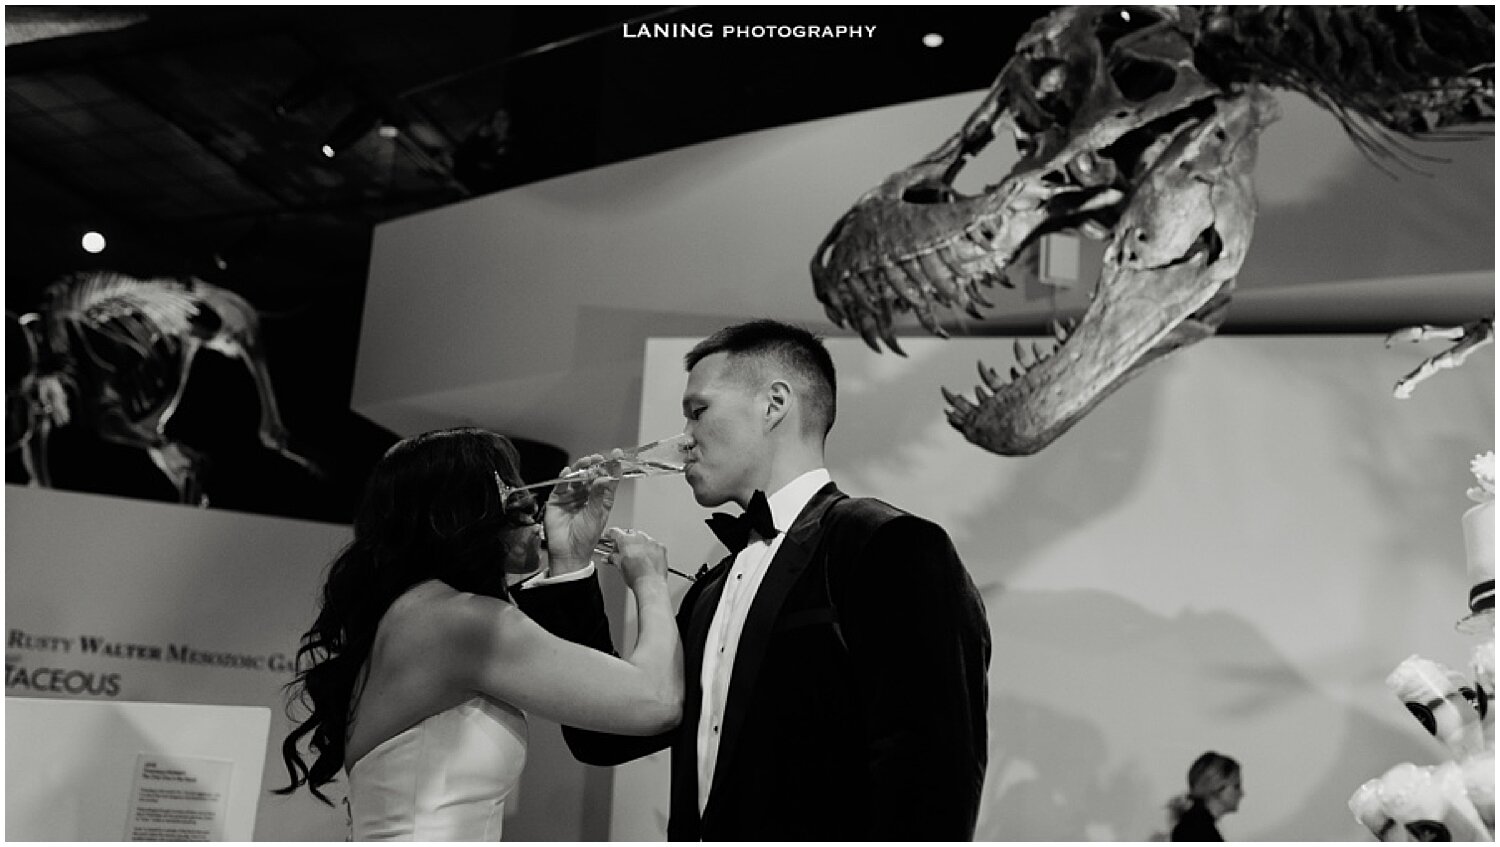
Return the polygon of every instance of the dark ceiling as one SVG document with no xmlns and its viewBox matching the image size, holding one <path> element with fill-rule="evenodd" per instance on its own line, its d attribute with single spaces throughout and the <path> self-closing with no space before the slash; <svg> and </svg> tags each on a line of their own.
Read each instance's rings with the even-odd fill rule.
<svg viewBox="0 0 1500 847">
<path fill-rule="evenodd" d="M 43 287 L 65 273 L 106 268 L 144 277 L 193 275 L 246 296 L 262 312 L 271 374 L 294 440 L 330 472 L 332 484 L 305 487 L 291 469 L 272 472 L 253 438 L 257 404 L 250 383 L 231 362 L 199 363 L 175 426 L 182 438 L 214 454 L 218 477 L 214 505 L 321 519 L 344 520 L 369 463 L 394 437 L 348 410 L 371 232 L 376 223 L 522 184 L 739 133 L 987 87 L 1018 38 L 1049 7 L 6 7 L 6 306 L 14 313 L 35 309 Z M 117 462 L 145 462 L 75 434 L 57 443 L 60 487 L 172 500 L 150 465 L 114 473 Z M 724 25 L 874 25 L 865 38 L 733 37 Z M 641 29 L 661 25 L 710 24 L 712 37 L 643 37 Z M 90 229 L 105 234 L 109 246 L 97 257 L 81 251 L 79 239 Z M 940 48 L 923 45 L 929 32 L 943 36 Z M 11 460 L 7 481 L 26 479 Z"/>
</svg>

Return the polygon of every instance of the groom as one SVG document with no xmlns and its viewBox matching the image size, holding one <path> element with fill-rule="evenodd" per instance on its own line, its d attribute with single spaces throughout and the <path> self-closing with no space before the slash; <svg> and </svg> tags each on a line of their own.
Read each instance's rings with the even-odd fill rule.
<svg viewBox="0 0 1500 847">
<path fill-rule="evenodd" d="M 833 361 L 819 339 L 801 328 L 766 320 L 727 327 L 695 346 L 686 359 L 689 377 L 682 401 L 692 448 L 685 475 L 698 504 L 711 508 L 733 500 L 746 511 L 736 518 L 716 514 L 710 522 L 731 554 L 699 577 L 683 599 L 677 617 L 685 648 L 686 698 L 679 728 L 657 737 L 634 738 L 563 728 L 575 757 L 590 764 L 613 765 L 671 747 L 670 840 L 971 840 L 986 766 L 986 721 L 989 632 L 981 599 L 943 528 L 876 500 L 846 497 L 824 468 L 824 443 L 837 411 Z M 525 610 L 551 631 L 604 651 L 613 651 L 597 578 L 554 582 L 554 571 L 544 585 L 526 590 Z"/>
</svg>

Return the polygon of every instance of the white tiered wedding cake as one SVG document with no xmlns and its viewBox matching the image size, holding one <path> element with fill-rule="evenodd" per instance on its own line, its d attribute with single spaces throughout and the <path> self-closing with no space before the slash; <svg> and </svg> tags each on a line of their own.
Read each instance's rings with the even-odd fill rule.
<svg viewBox="0 0 1500 847">
<path fill-rule="evenodd" d="M 1409 763 L 1398 764 L 1381 777 L 1367 781 L 1350 797 L 1349 805 L 1356 818 L 1381 841 L 1494 841 L 1494 616 L 1495 472 L 1493 451 L 1475 458 L 1470 465 L 1478 484 L 1467 492 L 1475 504 L 1461 516 L 1470 583 L 1469 614 L 1457 621 L 1458 630 L 1480 637 L 1472 652 L 1467 675 L 1416 655 L 1407 658 L 1389 676 L 1385 683 L 1429 733 L 1443 743 L 1452 760 L 1439 765 L 1422 767 Z"/>
</svg>

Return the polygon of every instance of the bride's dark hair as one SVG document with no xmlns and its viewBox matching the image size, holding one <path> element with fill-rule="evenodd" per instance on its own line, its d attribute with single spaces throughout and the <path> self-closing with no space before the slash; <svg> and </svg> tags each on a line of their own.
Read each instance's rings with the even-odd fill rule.
<svg viewBox="0 0 1500 847">
<path fill-rule="evenodd" d="M 369 656 L 379 622 L 392 603 L 414 585 L 435 578 L 460 591 L 505 598 L 505 529 L 515 526 L 525 504 L 512 500 L 509 512 L 498 483 L 519 484 L 519 455 L 506 438 L 483 429 L 462 428 L 429 432 L 398 442 L 374 467 L 353 524 L 353 540 L 335 558 L 329 568 L 316 621 L 300 641 L 294 678 L 288 685 L 288 716 L 297 704 L 311 713 L 288 734 L 281 748 L 291 784 L 274 792 L 288 795 L 304 783 L 319 800 L 333 804 L 318 788 L 334 780 L 343 766 L 346 732 L 356 697 L 355 684 Z M 298 751 L 298 742 L 307 737 L 316 757 L 309 767 Z"/>
</svg>

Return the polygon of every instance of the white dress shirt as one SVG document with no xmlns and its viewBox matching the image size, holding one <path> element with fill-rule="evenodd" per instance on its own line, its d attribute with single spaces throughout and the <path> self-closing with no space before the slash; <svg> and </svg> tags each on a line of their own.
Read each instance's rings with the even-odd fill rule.
<svg viewBox="0 0 1500 847">
<path fill-rule="evenodd" d="M 736 557 L 725 577 L 724 588 L 707 636 L 701 673 L 702 701 L 697 736 L 698 794 L 700 815 L 706 806 L 718 755 L 723 715 L 739 640 L 749 611 L 766 572 L 789 528 L 816 492 L 832 480 L 829 472 L 822 467 L 799 476 L 767 498 L 777 535 L 768 541 L 753 532 L 750 542 Z"/>
</svg>

